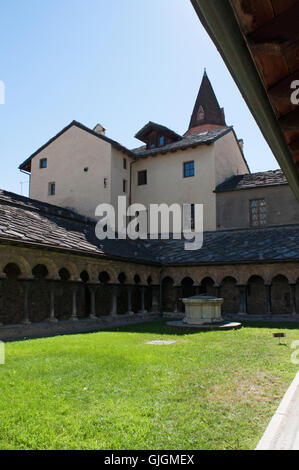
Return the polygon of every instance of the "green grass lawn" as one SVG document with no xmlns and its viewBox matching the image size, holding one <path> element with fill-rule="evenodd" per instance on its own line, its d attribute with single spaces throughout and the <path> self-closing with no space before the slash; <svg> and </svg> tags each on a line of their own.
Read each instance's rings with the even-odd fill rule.
<svg viewBox="0 0 299 470">
<path fill-rule="evenodd" d="M 168 329 L 163 321 L 131 326 L 112 331 L 25 341 L 6 344 L 6 364 L 0 366 L 0 449 L 160 449 L 164 450 L 229 449 L 254 449 L 299 367 L 291 363 L 291 341 L 299 339 L 298 325 L 283 324 L 272 326 L 251 324 L 239 331 L 179 334 Z M 281 330 L 287 332 L 286 346 L 279 346 L 272 333 Z M 158 346 L 149 345 L 145 342 L 156 339 L 174 340 L 177 344 Z"/>
</svg>

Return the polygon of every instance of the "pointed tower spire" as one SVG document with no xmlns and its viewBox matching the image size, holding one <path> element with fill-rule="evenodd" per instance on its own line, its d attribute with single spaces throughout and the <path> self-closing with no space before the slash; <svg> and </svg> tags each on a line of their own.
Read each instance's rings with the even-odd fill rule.
<svg viewBox="0 0 299 470">
<path fill-rule="evenodd" d="M 226 127 L 225 117 L 223 108 L 220 107 L 207 74 L 206 69 L 204 69 L 203 79 L 200 88 L 194 108 L 191 118 L 189 128 L 185 135 L 196 134 L 208 130 L 222 127 Z"/>
</svg>

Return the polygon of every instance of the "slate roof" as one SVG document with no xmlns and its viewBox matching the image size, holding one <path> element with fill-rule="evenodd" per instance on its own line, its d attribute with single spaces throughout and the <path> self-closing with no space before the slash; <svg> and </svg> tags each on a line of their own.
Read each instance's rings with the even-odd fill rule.
<svg viewBox="0 0 299 470">
<path fill-rule="evenodd" d="M 95 235 L 95 222 L 72 211 L 4 191 L 0 191 L 0 242 L 10 241 L 39 246 L 49 248 L 77 252 L 82 254 L 113 258 L 123 258 L 136 261 L 152 262 L 153 258 L 140 242 L 135 242 L 128 240 L 111 240 L 99 241 Z"/>
<path fill-rule="evenodd" d="M 99 241 L 95 235 L 95 222 L 70 210 L 33 200 L 4 191 L 0 191 L 0 243 L 18 243 L 41 248 L 60 250 L 93 256 L 104 257 L 110 259 L 120 259 L 159 265 L 186 265 L 190 264 L 201 265 L 216 263 L 223 264 L 276 261 L 299 261 L 299 225 L 294 225 L 259 229 L 206 232 L 204 236 L 204 244 L 201 250 L 195 251 L 184 251 L 184 240 L 142 241 L 120 240 L 111 240 Z"/>
<path fill-rule="evenodd" d="M 179 150 L 183 150 L 192 147 L 196 147 L 200 145 L 206 145 L 214 143 L 217 140 L 232 131 L 232 127 L 228 128 L 221 128 L 204 132 L 200 134 L 194 135 L 189 135 L 184 137 L 180 140 L 164 146 L 152 149 L 147 150 L 145 146 L 138 148 L 133 150 L 137 158 L 146 157 L 158 154 L 164 154 L 169 152 L 173 152 Z"/>
<path fill-rule="evenodd" d="M 222 192 L 255 188 L 258 187 L 272 186 L 288 184 L 287 180 L 285 176 L 281 170 L 271 170 L 273 171 L 260 172 L 258 173 L 233 176 L 228 179 L 216 187 L 216 192 Z"/>
<path fill-rule="evenodd" d="M 290 226 L 270 227 L 262 229 L 248 229 L 232 230 L 208 232 L 204 233 L 204 239 L 203 246 L 200 250 L 192 251 L 188 251 L 184 250 L 184 240 L 171 240 L 145 242 L 145 247 L 151 250 L 157 261 L 162 264 L 173 265 L 189 265 L 224 264 L 277 261 L 299 261 L 299 225 L 288 225 Z"/>
</svg>

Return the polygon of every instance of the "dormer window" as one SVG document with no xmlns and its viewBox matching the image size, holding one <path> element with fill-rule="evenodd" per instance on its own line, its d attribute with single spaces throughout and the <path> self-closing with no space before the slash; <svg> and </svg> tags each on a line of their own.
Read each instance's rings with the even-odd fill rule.
<svg viewBox="0 0 299 470">
<path fill-rule="evenodd" d="M 159 137 L 159 145 L 160 147 L 165 145 L 165 136 L 163 135 Z"/>
<path fill-rule="evenodd" d="M 149 142 L 149 147 L 151 148 L 155 148 L 156 146 L 156 138 L 155 136 L 151 136 Z"/>
</svg>

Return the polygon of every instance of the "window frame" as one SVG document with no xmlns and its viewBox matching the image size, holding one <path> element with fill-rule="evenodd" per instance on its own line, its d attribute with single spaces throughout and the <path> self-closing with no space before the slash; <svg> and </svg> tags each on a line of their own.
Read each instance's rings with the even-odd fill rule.
<svg viewBox="0 0 299 470">
<path fill-rule="evenodd" d="M 41 158 L 39 161 L 39 169 L 46 169 L 47 167 L 47 158 Z M 45 161 L 45 167 L 43 164 Z"/>
<path fill-rule="evenodd" d="M 265 228 L 267 225 L 267 208 L 266 199 L 264 198 L 255 198 L 249 200 L 249 220 L 250 228 L 258 229 L 259 228 Z M 257 211 L 257 221 L 256 219 L 257 224 L 255 225 L 254 226 L 253 211 L 254 207 L 252 206 L 253 202 L 257 202 L 257 207 L 256 205 Z M 264 220 L 264 224 L 262 218 L 261 216 L 264 214 L 262 212 L 264 212 L 265 215 Z M 264 211 L 263 211 L 262 210 L 261 202 L 264 202 L 263 207 L 264 207 Z"/>
<path fill-rule="evenodd" d="M 139 172 L 138 170 L 137 177 L 137 184 L 138 186 L 142 186 L 147 185 L 147 170 L 140 170 Z M 145 175 L 145 182 L 141 182 L 141 178 L 140 180 L 142 174 Z"/>
<path fill-rule="evenodd" d="M 127 170 L 127 159 L 125 158 L 123 158 L 123 169 L 126 170 Z"/>
<path fill-rule="evenodd" d="M 51 196 L 55 196 L 56 194 L 56 183 L 54 182 L 49 182 L 48 185 L 48 195 Z M 54 193 L 53 190 L 53 186 L 54 188 Z"/>
<path fill-rule="evenodd" d="M 123 193 L 126 194 L 127 194 L 127 180 L 125 179 L 123 179 Z"/>
<path fill-rule="evenodd" d="M 194 160 L 192 161 L 188 161 L 183 163 L 183 177 L 186 178 L 194 177 L 195 175 L 195 162 Z M 193 164 L 193 174 L 187 174 L 186 169 L 187 165 L 190 165 Z"/>
</svg>

